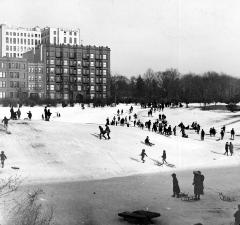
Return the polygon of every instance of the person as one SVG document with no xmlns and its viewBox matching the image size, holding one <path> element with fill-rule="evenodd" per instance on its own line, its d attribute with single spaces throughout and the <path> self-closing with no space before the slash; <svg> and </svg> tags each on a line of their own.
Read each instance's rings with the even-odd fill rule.
<svg viewBox="0 0 240 225">
<path fill-rule="evenodd" d="M 107 134 L 107 138 L 110 139 L 109 133 L 110 135 L 110 129 L 108 125 L 105 125 L 106 129 L 105 127 L 105 133 Z"/>
<path fill-rule="evenodd" d="M 5 151 L 1 151 L 1 154 L 0 155 L 2 168 L 4 168 L 4 162 L 7 158 L 4 152 Z"/>
<path fill-rule="evenodd" d="M 20 119 L 21 115 L 20 107 L 19 109 L 18 107 L 17 114 L 18 119 Z"/>
<path fill-rule="evenodd" d="M 48 119 L 47 106 L 45 106 L 44 111 L 45 121 L 49 120 Z"/>
<path fill-rule="evenodd" d="M 201 140 L 204 140 L 205 133 L 203 129 L 201 131 Z"/>
<path fill-rule="evenodd" d="M 142 151 L 140 155 L 141 157 L 142 162 L 144 163 L 145 162 L 145 158 L 144 160 L 145 156 L 148 157 L 146 153 L 145 154 L 145 149 L 142 149 Z"/>
<path fill-rule="evenodd" d="M 44 115 L 42 113 L 42 120 L 44 120 Z"/>
<path fill-rule="evenodd" d="M 176 125 L 173 129 L 173 133 L 175 137 L 176 135 Z"/>
<path fill-rule="evenodd" d="M 51 114 L 50 109 L 48 109 L 47 112 L 47 121 L 49 121 L 52 113 Z"/>
<path fill-rule="evenodd" d="M 30 121 L 32 117 L 32 114 L 30 110 L 27 114 L 29 119 Z"/>
<path fill-rule="evenodd" d="M 6 118 L 6 117 L 6 115 L 2 121 L 4 125 L 4 129 L 5 127 L 7 130 L 8 125 L 8 121 L 11 120 Z"/>
<path fill-rule="evenodd" d="M 194 177 L 193 183 L 192 183 L 194 186 L 194 190 L 195 200 L 200 200 L 200 195 L 203 195 L 203 191 L 204 187 L 203 185 L 204 177 L 201 173 L 200 171 L 193 171 Z"/>
<path fill-rule="evenodd" d="M 147 136 L 145 140 L 145 144 L 150 145 L 151 145 L 150 140 L 149 142 L 149 137 Z"/>
<path fill-rule="evenodd" d="M 99 126 L 100 134 L 99 136 L 101 140 L 102 136 L 106 139 L 105 134 L 105 132 L 103 128 L 101 127 L 103 126 Z"/>
<path fill-rule="evenodd" d="M 224 136 L 224 130 L 222 128 L 220 133 L 221 137 L 221 140 L 223 140 Z"/>
<path fill-rule="evenodd" d="M 229 147 L 229 151 L 232 157 L 233 153 L 233 146 L 232 142 L 230 142 Z"/>
<path fill-rule="evenodd" d="M 234 140 L 235 132 L 233 127 L 231 130 L 231 139 Z"/>
<path fill-rule="evenodd" d="M 225 147 L 225 151 L 224 155 L 227 155 L 228 156 L 229 145 L 228 142 L 226 142 Z"/>
<path fill-rule="evenodd" d="M 166 160 L 166 152 L 167 151 L 163 150 L 162 161 L 163 165 L 165 161 L 166 164 L 167 163 Z"/>
<path fill-rule="evenodd" d="M 179 198 L 180 190 L 177 178 L 175 173 L 172 174 L 173 182 L 173 193 L 172 197 L 173 197 L 177 196 L 175 197 Z"/>
<path fill-rule="evenodd" d="M 235 212 L 233 216 L 235 217 L 235 221 L 234 225 L 240 225 L 240 205 L 238 205 L 238 210 Z"/>
</svg>

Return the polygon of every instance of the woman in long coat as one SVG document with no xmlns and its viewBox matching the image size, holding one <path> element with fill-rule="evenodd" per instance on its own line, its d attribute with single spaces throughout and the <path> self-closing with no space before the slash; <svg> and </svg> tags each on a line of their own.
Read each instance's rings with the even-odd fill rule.
<svg viewBox="0 0 240 225">
<path fill-rule="evenodd" d="M 172 174 L 173 182 L 173 193 L 172 197 L 175 197 L 175 195 L 178 199 L 179 197 L 180 190 L 177 178 L 175 173 Z"/>
<path fill-rule="evenodd" d="M 200 195 L 203 195 L 204 193 L 203 191 L 204 187 L 203 185 L 204 177 L 201 173 L 200 171 L 195 171 L 193 172 L 194 176 L 193 184 L 194 186 L 194 190 L 195 200 L 200 200 Z"/>
</svg>

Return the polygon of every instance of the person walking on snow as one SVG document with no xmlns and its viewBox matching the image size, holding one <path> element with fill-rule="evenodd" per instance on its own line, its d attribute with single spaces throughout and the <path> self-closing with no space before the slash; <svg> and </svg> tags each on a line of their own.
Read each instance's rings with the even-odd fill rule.
<svg viewBox="0 0 240 225">
<path fill-rule="evenodd" d="M 203 192 L 204 187 L 203 185 L 204 177 L 201 173 L 200 171 L 195 171 L 193 172 L 194 176 L 193 184 L 194 186 L 194 190 L 195 200 L 200 200 L 200 195 L 201 195 L 205 194 Z"/>
<path fill-rule="evenodd" d="M 231 130 L 231 139 L 234 140 L 235 132 L 233 128 Z"/>
<path fill-rule="evenodd" d="M 162 161 L 163 165 L 165 161 L 166 164 L 167 163 L 166 160 L 166 152 L 167 151 L 163 150 Z"/>
<path fill-rule="evenodd" d="M 32 114 L 30 110 L 27 114 L 29 119 L 30 121 L 32 117 Z"/>
<path fill-rule="evenodd" d="M 175 195 L 178 199 L 179 197 L 180 190 L 177 178 L 175 173 L 174 173 L 171 175 L 173 179 L 173 193 L 172 197 L 175 197 Z"/>
<path fill-rule="evenodd" d="M 105 125 L 106 129 L 105 127 L 105 133 L 107 134 L 107 138 L 110 139 L 109 133 L 110 135 L 110 129 L 108 125 Z"/>
<path fill-rule="evenodd" d="M 6 117 L 6 115 L 2 121 L 4 125 L 4 129 L 5 127 L 7 130 L 8 126 L 8 121 L 11 120 L 6 118 Z"/>
<path fill-rule="evenodd" d="M 145 158 L 144 160 L 145 156 L 148 157 L 146 153 L 145 154 L 145 149 L 142 149 L 142 151 L 140 155 L 141 157 L 142 162 L 144 163 L 145 162 Z"/>
<path fill-rule="evenodd" d="M 205 134 L 205 133 L 203 129 L 201 131 L 201 139 L 203 142 Z"/>
<path fill-rule="evenodd" d="M 233 153 L 233 146 L 232 142 L 230 142 L 229 147 L 229 151 L 232 157 Z"/>
<path fill-rule="evenodd" d="M 4 168 L 4 162 L 7 158 L 5 154 L 4 155 L 4 151 L 1 151 L 0 157 L 1 161 L 2 168 Z"/>
<path fill-rule="evenodd" d="M 101 140 L 102 136 L 106 139 L 105 134 L 105 132 L 103 128 L 101 127 L 103 126 L 99 126 L 100 134 L 99 136 Z"/>
<path fill-rule="evenodd" d="M 228 156 L 229 145 L 228 142 L 226 142 L 225 147 L 225 151 L 224 155 L 227 155 Z"/>
<path fill-rule="evenodd" d="M 235 221 L 234 225 L 240 225 L 240 205 L 238 205 L 238 210 L 234 213 L 233 217 L 234 215 Z"/>
</svg>

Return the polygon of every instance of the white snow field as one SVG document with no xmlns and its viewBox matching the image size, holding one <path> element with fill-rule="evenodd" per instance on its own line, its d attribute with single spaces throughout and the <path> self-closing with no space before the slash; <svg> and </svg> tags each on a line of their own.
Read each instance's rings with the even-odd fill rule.
<svg viewBox="0 0 240 225">
<path fill-rule="evenodd" d="M 59 224 L 87 224 L 83 218 L 77 222 L 73 219 L 82 209 L 79 205 L 91 202 L 91 210 L 95 210 L 100 217 L 96 217 L 93 224 L 103 225 L 126 224 L 112 219 L 118 210 L 126 211 L 126 207 L 134 209 L 132 204 L 143 205 L 139 200 L 144 200 L 146 204 L 155 205 L 154 210 L 165 210 L 162 217 L 165 225 L 189 225 L 202 219 L 206 224 L 217 225 L 229 224 L 233 211 L 231 207 L 235 206 L 237 202 L 227 206 L 220 201 L 216 207 L 215 203 L 218 199 L 214 190 L 207 190 L 212 194 L 209 201 L 203 200 L 196 203 L 183 204 L 180 200 L 170 198 L 172 187 L 170 174 L 174 172 L 183 176 L 179 180 L 185 191 L 192 192 L 192 170 L 210 171 L 211 178 L 205 173 L 206 181 L 214 187 L 231 193 L 237 188 L 236 179 L 239 180 L 238 169 L 240 158 L 240 112 L 232 113 L 225 111 L 201 111 L 195 103 L 187 108 L 166 108 L 163 113 L 158 111 L 151 117 L 146 116 L 148 109 L 142 109 L 138 106 L 133 105 L 134 110 L 131 116 L 136 113 L 141 121 L 154 120 L 158 117 L 159 113 L 167 115 L 167 120 L 172 127 L 182 122 L 186 125 L 191 125 L 192 122 L 197 121 L 208 135 L 210 127 L 214 126 L 218 132 L 216 137 L 205 136 L 205 140 L 201 141 L 199 136 L 192 130 L 186 130 L 187 138 L 182 138 L 179 127 L 177 130 L 177 136 L 165 136 L 133 126 L 111 126 L 110 140 L 98 139 L 99 130 L 97 126 L 105 124 L 107 116 L 112 121 L 113 116 L 117 116 L 117 110 L 123 109 L 124 113 L 121 117 L 129 116 L 130 105 L 121 104 L 115 107 L 93 108 L 86 107 L 83 111 L 80 106 L 70 107 L 51 107 L 52 117 L 49 122 L 41 120 L 44 107 L 23 107 L 21 120 L 14 121 L 10 120 L 8 129 L 11 134 L 7 134 L 2 126 L 0 126 L 0 151 L 4 151 L 8 158 L 4 169 L 0 169 L 0 178 L 5 178 L 16 174 L 22 178 L 24 184 L 45 186 L 43 188 L 55 194 L 54 204 L 57 204 L 58 221 L 64 221 Z M 232 140 L 234 147 L 234 156 L 223 156 L 225 142 L 230 141 L 230 131 L 233 127 L 236 133 L 235 140 Z M 92 191 L 101 184 L 102 199 L 93 200 L 88 191 Z M 167 155 L 167 162 L 176 167 L 165 166 L 160 166 L 162 152 L 165 148 Z M 0 119 L 5 116 L 10 117 L 9 108 L 0 107 Z M 219 132 L 222 125 L 226 125 L 226 133 L 223 140 L 219 140 Z M 140 159 L 140 152 L 144 148 L 148 156 L 144 164 Z M 142 144 L 147 135 L 155 145 L 151 147 Z M 106 181 L 94 181 L 92 180 L 131 176 L 128 178 L 122 178 Z M 30 109 L 33 115 L 32 121 L 24 120 Z M 165 196 L 156 202 L 156 192 Z M 169 209 L 164 208 L 161 204 L 169 205 Z M 60 118 L 56 117 L 57 111 L 61 114 Z M 139 178 L 131 175 L 142 174 Z M 10 167 L 19 167 L 19 170 L 15 170 Z M 231 185 L 231 176 L 235 179 Z M 218 184 L 218 178 L 224 181 Z M 144 188 L 149 182 L 153 184 Z M 74 214 L 76 207 L 80 210 Z M 223 180 L 227 177 L 228 184 Z M 117 206 L 115 201 L 118 196 L 118 202 Z M 226 173 L 232 170 L 233 174 Z M 203 209 L 210 207 L 209 211 Z M 81 203 L 77 204 L 77 198 Z M 115 189 L 117 193 L 113 193 Z"/>
<path fill-rule="evenodd" d="M 199 169 L 205 167 L 216 167 L 238 165 L 240 160 L 239 154 L 237 150 L 240 143 L 240 138 L 236 137 L 233 143 L 235 147 L 235 154 L 231 157 L 227 157 L 223 155 L 226 139 L 218 141 L 220 127 L 225 123 L 227 132 L 226 136 L 228 140 L 230 136 L 229 130 L 234 127 L 238 136 L 240 114 L 236 113 L 205 111 L 201 111 L 197 108 L 192 107 L 188 108 L 168 108 L 163 111 L 172 127 L 178 125 L 181 121 L 186 125 L 190 124 L 194 121 L 198 121 L 207 134 L 209 129 L 213 125 L 218 131 L 216 138 L 206 135 L 205 141 L 200 141 L 200 135 L 198 135 L 192 130 L 186 131 L 190 138 L 182 138 L 178 127 L 177 132 L 177 136 L 172 136 L 168 137 L 136 127 L 118 126 L 110 126 L 111 132 L 111 140 L 101 140 L 96 136 L 99 132 L 98 125 L 103 125 L 107 117 L 111 120 L 114 115 L 116 116 L 117 109 L 124 109 L 123 117 L 129 116 L 128 110 L 131 105 L 120 105 L 116 107 L 94 108 L 87 108 L 83 110 L 79 106 L 62 108 L 63 107 L 51 108 L 52 118 L 50 122 L 42 121 L 41 116 L 44 107 L 22 108 L 22 118 L 26 117 L 26 113 L 31 109 L 33 116 L 32 121 L 24 120 L 10 121 L 8 130 L 12 133 L 7 135 L 1 126 L 1 139 L 0 150 L 4 150 L 8 158 L 6 162 L 6 167 L 1 172 L 1 176 L 11 175 L 17 171 L 10 168 L 13 166 L 21 168 L 16 172 L 27 182 L 47 182 L 81 180 L 99 179 L 145 173 L 172 171 L 183 169 Z M 137 113 L 138 117 L 141 121 L 157 118 L 160 112 L 156 112 L 152 117 L 147 117 L 147 109 L 142 109 L 138 106 L 134 106 L 134 110 L 132 114 Z M 164 148 L 167 153 L 167 161 L 171 164 L 175 164 L 174 168 L 163 166 L 157 166 L 157 161 L 162 161 L 161 156 Z M 141 163 L 139 154 L 144 147 L 148 156 L 145 164 Z M 156 143 L 151 148 L 141 143 L 147 136 L 149 136 L 151 142 Z M 0 118 L 10 115 L 9 108 L 0 108 Z M 61 114 L 60 118 L 55 117 L 57 111 Z"/>
</svg>

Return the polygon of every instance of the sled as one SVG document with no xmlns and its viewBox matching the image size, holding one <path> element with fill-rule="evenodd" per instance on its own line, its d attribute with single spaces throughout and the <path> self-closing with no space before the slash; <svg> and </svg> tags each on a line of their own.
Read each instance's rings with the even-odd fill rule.
<svg viewBox="0 0 240 225">
<path fill-rule="evenodd" d="M 137 211 L 130 212 L 126 211 L 118 214 L 118 216 L 122 217 L 125 220 L 131 223 L 144 224 L 151 224 L 153 218 L 159 217 L 161 216 L 160 213 L 153 212 L 141 210 L 137 210 Z"/>
<path fill-rule="evenodd" d="M 179 196 L 180 197 L 182 201 L 189 201 L 187 202 L 197 201 L 197 199 L 195 199 L 195 196 L 189 195 L 184 193 L 180 193 Z"/>
<path fill-rule="evenodd" d="M 18 167 L 13 166 L 10 168 L 17 170 L 21 168 Z"/>
<path fill-rule="evenodd" d="M 233 197 L 227 196 L 222 193 L 218 193 L 219 195 L 220 200 L 228 202 L 232 202 L 237 200 Z"/>
<path fill-rule="evenodd" d="M 147 145 L 145 146 L 150 146 L 150 147 L 156 144 L 153 143 L 147 144 L 145 142 L 141 141 L 141 143 Z"/>
</svg>

